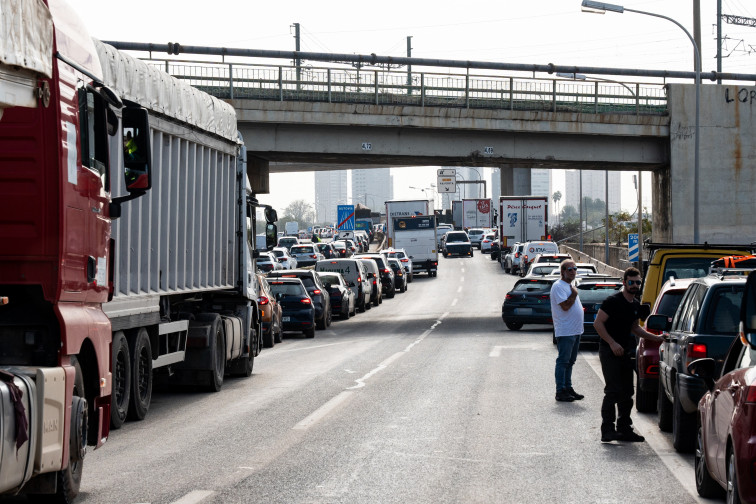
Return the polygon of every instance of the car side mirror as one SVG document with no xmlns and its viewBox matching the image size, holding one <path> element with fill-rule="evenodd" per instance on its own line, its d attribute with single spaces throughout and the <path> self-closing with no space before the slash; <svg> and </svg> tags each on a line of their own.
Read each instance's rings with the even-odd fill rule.
<svg viewBox="0 0 756 504">
<path fill-rule="evenodd" d="M 671 327 L 671 322 L 667 316 L 660 314 L 650 315 L 646 320 L 646 329 L 652 329 L 665 332 L 668 332 Z"/>
<path fill-rule="evenodd" d="M 712 358 L 700 358 L 702 359 L 697 359 L 691 362 L 687 367 L 688 372 L 693 376 L 695 376 L 704 380 L 709 390 L 713 389 L 715 381 L 715 377 L 716 361 Z"/>
</svg>

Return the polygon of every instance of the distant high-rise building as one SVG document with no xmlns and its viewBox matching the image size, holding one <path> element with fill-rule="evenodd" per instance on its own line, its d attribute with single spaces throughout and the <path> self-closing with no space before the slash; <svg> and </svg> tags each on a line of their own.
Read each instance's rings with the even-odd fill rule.
<svg viewBox="0 0 756 504">
<path fill-rule="evenodd" d="M 337 206 L 340 205 L 348 204 L 347 181 L 347 170 L 332 170 L 330 171 L 315 171 L 315 202 L 316 222 L 319 224 L 332 224 L 336 222 L 337 218 Z"/>
<path fill-rule="evenodd" d="M 565 193 L 560 204 L 560 209 L 570 205 L 577 210 L 580 203 L 580 175 L 582 171 L 582 193 L 583 197 L 589 197 L 593 199 L 599 199 L 606 202 L 606 193 L 605 170 L 569 170 L 565 172 Z M 608 187 L 608 194 L 609 212 L 614 213 L 619 212 L 621 208 L 621 173 L 614 171 L 609 172 Z"/>
<path fill-rule="evenodd" d="M 351 188 L 352 202 L 355 204 L 360 203 L 366 206 L 372 210 L 380 213 L 385 211 L 385 201 L 393 200 L 393 180 L 390 172 L 390 168 L 367 168 L 363 169 L 355 169 L 351 170 Z"/>
</svg>

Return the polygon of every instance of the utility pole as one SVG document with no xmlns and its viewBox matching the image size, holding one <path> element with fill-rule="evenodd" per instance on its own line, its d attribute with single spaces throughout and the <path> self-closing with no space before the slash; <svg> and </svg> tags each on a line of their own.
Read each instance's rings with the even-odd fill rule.
<svg viewBox="0 0 756 504">
<path fill-rule="evenodd" d="M 698 47 L 699 54 L 702 54 L 703 50 L 701 43 L 701 28 L 700 5 L 700 0 L 694 0 L 693 3 L 694 38 L 696 46 Z M 698 60 L 694 48 L 694 53 L 693 57 L 695 62 L 699 61 Z M 700 67 L 698 71 L 703 71 Z"/>
<path fill-rule="evenodd" d="M 301 48 L 300 23 L 294 23 L 293 26 L 295 29 L 295 51 L 300 53 Z M 297 88 L 298 90 L 301 89 L 301 59 L 297 58 L 295 61 L 296 72 Z"/>
<path fill-rule="evenodd" d="M 717 0 L 717 72 L 720 73 L 722 72 L 722 0 Z M 721 84 L 721 79 L 717 79 L 717 84 Z"/>
<path fill-rule="evenodd" d="M 407 69 L 408 69 L 407 78 L 408 94 L 412 95 L 412 66 L 408 64 Z M 412 52 L 411 42 L 412 36 L 407 36 L 407 57 L 411 59 L 411 50 Z"/>
</svg>

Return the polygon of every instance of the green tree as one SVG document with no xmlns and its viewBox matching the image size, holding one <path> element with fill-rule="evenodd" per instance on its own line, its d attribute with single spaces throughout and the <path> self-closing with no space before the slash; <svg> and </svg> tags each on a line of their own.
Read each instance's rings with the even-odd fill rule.
<svg viewBox="0 0 756 504">
<path fill-rule="evenodd" d="M 562 195 L 561 191 L 555 191 L 552 195 L 552 199 L 554 202 L 557 211 L 555 213 L 557 216 L 558 222 L 559 224 L 559 215 L 558 206 L 560 201 L 562 197 Z"/>
<path fill-rule="evenodd" d="M 283 217 L 279 219 L 278 223 L 279 227 L 283 228 L 286 222 L 295 221 L 299 224 L 299 229 L 305 229 L 308 227 L 313 225 L 314 219 L 313 205 L 302 199 L 292 201 L 283 211 Z"/>
</svg>

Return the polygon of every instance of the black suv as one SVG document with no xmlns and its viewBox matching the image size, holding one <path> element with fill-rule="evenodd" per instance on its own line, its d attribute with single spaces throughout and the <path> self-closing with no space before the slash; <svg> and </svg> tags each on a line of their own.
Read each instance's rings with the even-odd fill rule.
<svg viewBox="0 0 756 504">
<path fill-rule="evenodd" d="M 332 318 L 329 293 L 317 272 L 309 269 L 296 269 L 292 270 L 281 270 L 269 272 L 267 276 L 269 279 L 278 278 L 299 278 L 302 282 L 307 290 L 312 300 L 315 307 L 315 316 L 317 328 L 322 330 L 327 328 L 331 323 Z"/>
<path fill-rule="evenodd" d="M 364 258 L 373 259 L 378 266 L 381 279 L 382 293 L 388 298 L 393 298 L 396 292 L 395 283 L 394 272 L 387 263 L 385 256 L 379 253 L 367 253 L 365 254 L 359 254 L 354 257 L 359 258 Z"/>
<path fill-rule="evenodd" d="M 697 432 L 696 417 L 699 401 L 708 389 L 704 380 L 688 372 L 688 366 L 692 361 L 702 358 L 713 358 L 716 362 L 716 376 L 720 373 L 724 357 L 738 332 L 740 307 L 748 270 L 725 271 L 697 279 L 690 284 L 671 322 L 666 315 L 651 315 L 646 322 L 646 328 L 668 332 L 659 350 L 660 354 L 658 406 L 658 423 L 661 430 L 672 431 L 674 448 L 679 451 L 693 451 Z"/>
</svg>

